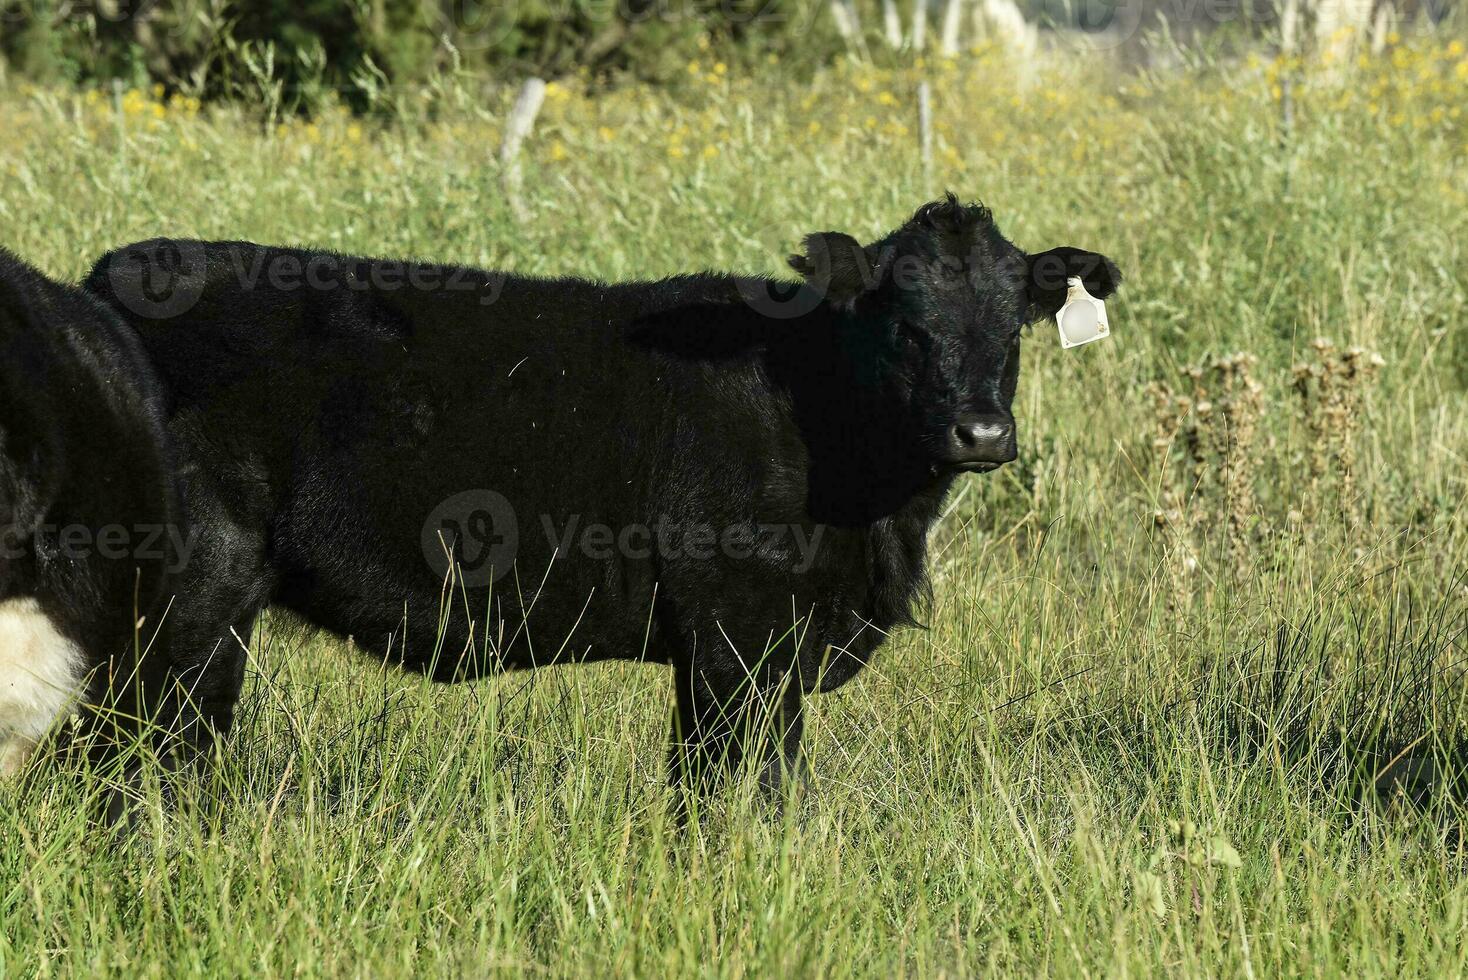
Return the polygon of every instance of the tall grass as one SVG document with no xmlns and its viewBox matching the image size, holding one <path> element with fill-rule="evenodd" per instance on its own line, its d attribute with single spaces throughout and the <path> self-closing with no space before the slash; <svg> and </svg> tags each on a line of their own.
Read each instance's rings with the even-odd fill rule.
<svg viewBox="0 0 1468 980">
<path fill-rule="evenodd" d="M 1273 63 L 1206 63 L 1155 76 L 1119 75 L 1102 63 L 1018 70 L 990 52 L 895 71 L 843 66 L 802 85 L 695 63 L 678 93 L 632 87 L 593 97 L 565 82 L 553 90 L 527 159 L 523 225 L 501 198 L 493 150 L 510 93 L 445 84 L 390 127 L 332 114 L 266 127 L 260 114 L 131 92 L 124 100 L 49 90 L 0 92 L 0 214 L 6 244 L 58 276 L 77 277 L 108 246 L 154 234 L 238 237 L 608 278 L 657 276 L 702 267 L 773 271 L 803 233 L 830 228 L 877 235 L 945 187 L 986 200 L 1021 246 L 1076 243 L 1114 256 L 1130 278 L 1112 307 L 1113 341 L 1066 353 L 1044 325 L 1026 340 L 1019 463 L 961 485 L 935 538 L 935 596 L 923 630 L 898 634 L 862 678 L 812 707 L 809 791 L 775 818 L 742 787 L 703 809 L 688 832 L 671 822 L 663 771 L 670 693 L 662 669 L 629 665 L 566 667 L 449 689 L 376 667 L 295 622 L 273 616 L 256 645 L 242 722 L 214 776 L 119 838 L 87 825 L 89 776 L 47 765 L 0 790 L 0 973 L 656 974 L 1287 973 L 1461 973 L 1467 897 L 1461 829 L 1467 536 L 1459 516 L 1468 487 L 1467 204 L 1464 48 L 1436 42 L 1302 77 L 1292 132 L 1281 132 Z M 935 81 L 935 169 L 926 175 L 916 150 L 912 88 L 921 76 Z"/>
</svg>

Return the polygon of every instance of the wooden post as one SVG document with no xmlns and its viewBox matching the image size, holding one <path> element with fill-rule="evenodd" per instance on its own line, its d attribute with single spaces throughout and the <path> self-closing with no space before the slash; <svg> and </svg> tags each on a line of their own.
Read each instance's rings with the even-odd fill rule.
<svg viewBox="0 0 1468 980">
<path fill-rule="evenodd" d="M 1377 8 L 1370 25 L 1370 49 L 1373 55 L 1381 55 L 1388 46 L 1388 40 L 1397 25 L 1397 9 L 1393 3 L 1381 3 Z"/>
<path fill-rule="evenodd" d="M 850 54 L 856 58 L 865 59 L 867 54 L 858 11 L 853 0 L 829 0 L 829 8 L 838 30 Z"/>
<path fill-rule="evenodd" d="M 1283 173 L 1283 197 L 1289 198 L 1292 190 L 1294 161 L 1292 150 L 1294 123 L 1294 68 L 1292 62 L 1300 50 L 1299 24 L 1300 20 L 1300 0 L 1284 0 L 1281 22 L 1280 54 L 1285 63 L 1279 80 L 1280 90 L 1280 138 L 1281 150 L 1285 157 Z"/>
<path fill-rule="evenodd" d="M 1287 57 L 1292 57 L 1298 52 L 1298 40 L 1300 13 L 1299 0 L 1284 0 L 1281 16 L 1281 53 Z"/>
<path fill-rule="evenodd" d="M 931 185 L 932 167 L 932 128 L 930 86 L 926 79 L 918 84 L 918 122 L 920 149 L 920 157 L 925 184 Z"/>
<path fill-rule="evenodd" d="M 1281 16 L 1280 55 L 1285 62 L 1280 79 L 1280 117 L 1282 146 L 1287 150 L 1292 139 L 1294 123 L 1293 60 L 1298 54 L 1300 49 L 1299 29 L 1300 13 L 1300 0 L 1284 0 Z"/>
<path fill-rule="evenodd" d="M 1286 73 L 1280 79 L 1281 91 L 1281 113 L 1282 135 L 1284 142 L 1288 145 L 1292 139 L 1294 124 L 1294 101 L 1293 97 L 1294 81 L 1292 74 Z"/>
<path fill-rule="evenodd" d="M 901 49 L 903 42 L 903 34 L 900 16 L 895 0 L 882 0 L 882 8 L 885 40 L 892 49 Z"/>
<path fill-rule="evenodd" d="M 117 139 L 117 154 L 119 167 L 125 166 L 126 160 L 126 131 L 123 81 L 119 78 L 113 78 L 112 83 L 113 105 L 116 119 Z"/>
<path fill-rule="evenodd" d="M 941 53 L 947 57 L 955 57 L 959 52 L 961 21 L 964 0 L 947 0 L 942 26 L 941 43 Z"/>
<path fill-rule="evenodd" d="M 522 222 L 528 219 L 529 213 L 521 196 L 523 177 L 519 161 L 519 154 L 523 143 L 532 130 L 546 94 L 546 82 L 538 78 L 531 78 L 524 83 L 507 120 L 500 155 L 503 188 L 515 219 Z"/>
</svg>

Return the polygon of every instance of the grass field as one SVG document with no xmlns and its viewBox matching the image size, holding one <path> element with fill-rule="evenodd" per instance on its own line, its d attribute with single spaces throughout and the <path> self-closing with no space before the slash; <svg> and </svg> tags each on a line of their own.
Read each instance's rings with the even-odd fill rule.
<svg viewBox="0 0 1468 980">
<path fill-rule="evenodd" d="M 379 667 L 279 616 L 258 639 L 242 720 L 214 779 L 173 811 L 155 808 L 137 833 L 112 841 L 86 823 L 87 777 L 53 765 L 0 790 L 0 975 L 478 975 L 486 973 L 681 975 L 1241 974 L 1451 975 L 1465 970 L 1468 882 L 1462 819 L 1468 742 L 1468 528 L 1460 517 L 1468 482 L 1468 57 L 1461 43 L 1438 37 L 1345 65 L 1202 60 L 1150 77 L 1096 63 L 1017 70 L 989 51 L 893 71 L 848 65 L 803 84 L 693 63 L 680 90 L 553 88 L 525 160 L 528 221 L 517 225 L 501 194 L 494 150 L 511 93 L 454 82 L 408 97 L 391 125 L 329 113 L 309 122 L 155 96 L 0 89 L 0 241 L 55 275 L 75 279 L 109 246 L 158 234 L 292 242 L 542 272 L 643 278 L 706 267 L 772 272 L 805 232 L 834 228 L 873 237 L 946 188 L 987 203 L 1021 247 L 1077 244 L 1113 255 L 1129 278 L 1111 309 L 1114 340 L 1065 353 L 1046 324 L 1026 340 L 1019 463 L 962 484 L 936 536 L 930 629 L 899 634 L 857 682 L 814 702 L 807 738 L 813 774 L 807 793 L 774 819 L 743 789 L 714 801 L 686 833 L 670 822 L 663 771 L 670 693 L 665 669 L 630 665 L 562 668 L 448 689 Z M 935 84 L 935 143 L 931 173 L 916 152 L 914 84 L 924 76 Z M 1287 77 L 1294 104 L 1289 127 L 1280 108 Z"/>
</svg>

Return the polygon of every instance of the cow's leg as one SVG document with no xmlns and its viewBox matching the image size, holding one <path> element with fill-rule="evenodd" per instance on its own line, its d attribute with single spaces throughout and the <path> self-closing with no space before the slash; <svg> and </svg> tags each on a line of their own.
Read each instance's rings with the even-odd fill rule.
<svg viewBox="0 0 1468 980">
<path fill-rule="evenodd" d="M 141 736 L 157 763 L 153 770 L 161 777 L 164 800 L 174 800 L 179 780 L 208 774 L 217 741 L 229 734 L 243 681 L 248 646 L 259 611 L 256 607 L 240 617 L 233 627 L 185 628 L 183 623 L 169 638 L 168 660 L 160 656 L 154 669 L 148 671 L 140 689 L 125 700 L 125 709 L 106 712 L 111 721 L 107 735 L 94 751 L 94 762 L 109 766 L 117 760 L 118 751 Z M 102 797 L 104 820 L 111 825 L 132 825 L 135 805 L 146 759 L 128 752 L 116 774 L 119 782 Z"/>
<path fill-rule="evenodd" d="M 263 542 L 209 512 L 209 520 L 200 522 L 193 564 L 183 568 L 183 583 L 141 659 L 141 688 L 130 698 L 133 718 L 141 719 L 150 746 L 165 773 L 184 775 L 205 770 L 213 757 L 217 740 L 229 734 L 243 683 L 249 646 L 258 617 L 272 597 L 277 581 L 266 560 Z M 142 760 L 131 762 L 126 782 L 135 783 Z M 208 505 L 208 498 L 200 496 L 200 511 Z"/>
<path fill-rule="evenodd" d="M 173 680 L 176 714 L 170 735 L 188 756 L 201 763 L 207 760 L 216 739 L 226 737 L 233 726 L 234 714 L 242 689 L 249 648 L 258 611 L 254 610 L 240 619 L 229 631 L 218 637 L 210 650 L 193 663 L 176 670 Z"/>
<path fill-rule="evenodd" d="M 199 538 L 194 553 L 196 564 L 183 570 L 188 591 L 175 600 L 165 637 L 164 662 L 167 666 L 164 687 L 152 696 L 160 699 L 158 719 L 172 753 L 198 766 L 207 763 L 217 739 L 229 735 L 241 691 L 252 637 L 258 618 L 278 590 L 278 578 L 270 562 L 266 539 L 256 528 L 266 525 L 268 518 L 264 512 L 242 520 L 221 507 L 207 486 L 194 487 Z"/>
<path fill-rule="evenodd" d="M 760 669 L 747 670 L 736 656 L 701 657 L 696 656 L 675 667 L 677 710 L 673 729 L 670 781 L 698 791 L 713 788 L 728 775 L 743 768 L 757 772 L 761 789 L 773 796 L 781 795 L 787 779 L 798 774 L 801 766 L 802 694 L 799 684 L 787 671 Z"/>
</svg>

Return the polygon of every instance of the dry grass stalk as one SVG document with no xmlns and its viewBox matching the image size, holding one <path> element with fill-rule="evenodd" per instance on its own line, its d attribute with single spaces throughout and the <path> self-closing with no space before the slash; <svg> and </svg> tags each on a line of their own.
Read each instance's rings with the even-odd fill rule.
<svg viewBox="0 0 1468 980">
<path fill-rule="evenodd" d="M 1252 377 L 1258 358 L 1246 352 L 1218 357 L 1211 365 L 1217 400 L 1216 412 L 1210 432 L 1217 461 L 1217 480 L 1227 518 L 1228 548 L 1236 569 L 1244 569 L 1249 561 L 1255 531 L 1260 525 L 1254 488 L 1258 461 L 1255 445 L 1262 413 L 1262 386 Z"/>
<path fill-rule="evenodd" d="M 1181 592 L 1198 565 L 1197 557 L 1212 527 L 1222 527 L 1230 563 L 1236 571 L 1246 570 L 1261 526 L 1255 489 L 1258 465 L 1257 441 L 1263 406 L 1263 387 L 1253 377 L 1258 358 L 1249 353 L 1233 353 L 1185 370 L 1191 391 L 1182 395 L 1164 383 L 1151 386 L 1154 424 L 1153 449 L 1158 454 L 1162 477 L 1154 523 L 1169 533 L 1168 565 L 1175 592 Z"/>
<path fill-rule="evenodd" d="M 1333 486 L 1340 515 L 1350 526 L 1356 526 L 1360 519 L 1361 504 L 1356 491 L 1357 438 L 1366 394 L 1385 362 L 1381 355 L 1356 347 L 1340 348 L 1326 338 L 1316 338 L 1310 345 L 1316 356 L 1313 361 L 1296 363 L 1292 369 L 1294 389 L 1300 401 L 1301 413 L 1311 440 L 1307 454 L 1310 492 L 1306 502 L 1312 516 L 1318 516 L 1324 496 Z"/>
</svg>

